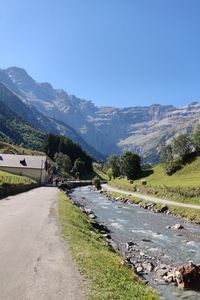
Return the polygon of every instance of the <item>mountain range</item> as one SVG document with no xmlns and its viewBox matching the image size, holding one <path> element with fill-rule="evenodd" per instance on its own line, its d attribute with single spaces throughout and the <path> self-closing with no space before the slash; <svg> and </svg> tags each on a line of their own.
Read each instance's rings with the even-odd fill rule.
<svg viewBox="0 0 200 300">
<path fill-rule="evenodd" d="M 158 162 L 161 146 L 174 136 L 182 132 L 191 131 L 195 125 L 199 122 L 200 110 L 200 102 L 194 102 L 182 108 L 177 108 L 172 105 L 164 105 L 156 104 L 149 106 L 142 106 L 122 108 L 108 107 L 96 107 L 93 102 L 70 95 L 65 91 L 61 89 L 54 89 L 48 82 L 40 83 L 36 81 L 23 69 L 16 67 L 11 67 L 6 69 L 0 70 L 0 80 L 5 88 L 9 89 L 10 92 L 22 102 L 14 108 L 12 101 L 7 104 L 10 109 L 15 109 L 19 116 L 23 118 L 35 127 L 45 131 L 57 133 L 65 135 L 80 143 L 86 151 L 88 151 L 98 158 L 114 153 L 120 153 L 126 150 L 131 150 L 143 156 L 144 160 L 151 162 Z M 23 112 L 23 105 L 26 106 L 27 112 Z"/>
</svg>

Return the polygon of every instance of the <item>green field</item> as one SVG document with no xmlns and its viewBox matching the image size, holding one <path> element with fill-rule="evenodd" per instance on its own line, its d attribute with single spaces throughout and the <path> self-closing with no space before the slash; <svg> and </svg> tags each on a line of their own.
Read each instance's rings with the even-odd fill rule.
<svg viewBox="0 0 200 300">
<path fill-rule="evenodd" d="M 145 285 L 133 271 L 127 266 L 121 263 L 122 262 L 122 258 L 107 246 L 101 234 L 95 230 L 94 230 L 88 217 L 70 202 L 63 193 L 60 193 L 59 200 L 59 215 L 62 228 L 63 237 L 66 239 L 70 246 L 73 258 L 77 264 L 80 272 L 86 280 L 88 286 L 87 289 L 88 292 L 87 299 L 98 300 L 128 300 L 132 299 L 135 300 L 154 300 L 159 298 L 153 289 Z"/>
<path fill-rule="evenodd" d="M 152 169 L 152 174 L 134 181 L 134 183 L 129 183 L 129 181 L 123 178 L 119 179 L 112 180 L 109 184 L 123 189 L 132 191 L 136 188 L 139 192 L 151 195 L 155 197 L 159 197 L 174 200 L 180 202 L 195 204 L 200 205 L 200 157 L 198 157 L 190 163 L 186 164 L 183 168 L 171 176 L 167 175 L 161 165 L 159 165 Z M 146 180 L 147 184 L 146 186 L 141 185 L 141 180 Z"/>
<path fill-rule="evenodd" d="M 200 157 L 197 157 L 193 162 L 189 163 L 188 163 L 180 170 L 173 175 L 169 176 L 165 173 L 163 168 L 159 165 L 154 168 L 153 170 L 153 174 L 145 178 L 150 185 L 160 186 L 164 185 L 165 186 L 174 186 L 191 187 L 195 187 L 199 186 L 200 188 Z M 137 179 L 136 183 L 140 183 L 142 181 Z"/>
</svg>

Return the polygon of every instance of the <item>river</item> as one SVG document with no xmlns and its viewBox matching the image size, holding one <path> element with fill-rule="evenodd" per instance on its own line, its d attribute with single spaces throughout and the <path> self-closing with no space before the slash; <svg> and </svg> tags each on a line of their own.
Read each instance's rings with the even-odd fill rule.
<svg viewBox="0 0 200 300">
<path fill-rule="evenodd" d="M 134 204 L 123 203 L 109 200 L 105 195 L 93 190 L 89 187 L 81 187 L 74 190 L 71 195 L 72 199 L 76 202 L 93 211 L 97 218 L 97 221 L 106 225 L 111 231 L 112 240 L 117 244 L 120 251 L 123 252 L 126 241 L 133 241 L 146 257 L 153 257 L 154 261 L 154 265 L 163 264 L 174 266 L 182 265 L 191 261 L 200 265 L 200 226 L 196 224 L 184 222 L 183 219 L 163 214 L 156 213 L 142 208 Z M 195 300 L 200 299 L 200 293 L 188 290 L 184 291 L 171 285 L 165 285 L 156 283 L 152 274 L 144 275 L 149 282 L 151 286 L 155 287 L 161 295 L 163 299 L 171 300 L 190 299 Z M 180 230 L 176 230 L 168 229 L 167 227 L 179 223 L 183 224 L 184 229 Z"/>
</svg>

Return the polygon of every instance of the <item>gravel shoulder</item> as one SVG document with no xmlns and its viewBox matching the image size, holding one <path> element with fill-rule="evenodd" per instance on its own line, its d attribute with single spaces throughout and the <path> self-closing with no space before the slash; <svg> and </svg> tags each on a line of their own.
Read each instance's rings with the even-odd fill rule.
<svg viewBox="0 0 200 300">
<path fill-rule="evenodd" d="M 178 202 L 165 199 L 157 198 L 154 197 L 141 194 L 132 192 L 119 189 L 115 187 L 110 186 L 106 184 L 103 184 L 102 187 L 104 189 L 111 192 L 118 192 L 126 195 L 130 195 L 137 198 L 153 202 L 158 203 L 160 203 L 168 205 L 172 205 L 185 208 L 200 209 L 200 207 L 199 205 L 195 205 Z"/>
<path fill-rule="evenodd" d="M 19 195 L 8 197 L 0 201 L 0 265 L 0 291 L 1 299 L 12 300 L 66 300 L 74 300 L 85 299 L 84 289 L 81 278 L 72 260 L 68 246 L 61 237 L 57 214 L 57 201 L 59 189 L 52 187 L 41 187 Z"/>
</svg>

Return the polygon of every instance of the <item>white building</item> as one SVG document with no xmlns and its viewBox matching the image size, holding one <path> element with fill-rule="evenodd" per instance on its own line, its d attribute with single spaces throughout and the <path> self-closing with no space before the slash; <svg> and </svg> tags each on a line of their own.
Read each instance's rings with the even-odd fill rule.
<svg viewBox="0 0 200 300">
<path fill-rule="evenodd" d="M 41 183 L 43 183 L 47 180 L 49 163 L 48 164 L 47 157 L 45 156 L 32 156 L 26 155 L 4 154 L 0 154 L 0 170 L 15 174 L 17 175 L 26 176 L 36 180 Z"/>
</svg>

